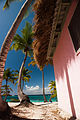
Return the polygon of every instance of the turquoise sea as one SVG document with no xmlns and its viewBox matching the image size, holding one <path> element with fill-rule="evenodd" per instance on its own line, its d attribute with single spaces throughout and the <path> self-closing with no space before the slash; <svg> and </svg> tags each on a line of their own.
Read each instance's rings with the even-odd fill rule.
<svg viewBox="0 0 80 120">
<path fill-rule="evenodd" d="M 30 99 L 31 102 L 43 102 L 44 100 L 43 95 L 28 95 Z M 18 102 L 19 100 L 17 95 L 13 96 L 7 96 L 7 100 L 5 101 L 10 102 Z M 47 100 L 48 102 L 50 98 L 50 94 L 46 94 L 48 95 L 45 95 Z M 50 99 L 52 100 L 52 102 L 56 102 L 57 100 L 56 96 L 55 98 Z M 5 97 L 6 96 L 2 96 L 3 100 Z"/>
</svg>

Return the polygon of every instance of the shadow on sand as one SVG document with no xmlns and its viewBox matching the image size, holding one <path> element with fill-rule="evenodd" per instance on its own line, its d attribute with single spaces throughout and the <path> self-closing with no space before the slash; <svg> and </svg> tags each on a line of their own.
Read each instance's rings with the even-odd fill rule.
<svg viewBox="0 0 80 120">
<path fill-rule="evenodd" d="M 12 108 L 9 108 L 6 112 L 2 113 L 4 112 L 0 112 L 0 120 L 44 120 L 42 119 L 32 119 L 20 117 L 13 114 L 13 111 L 15 111 L 15 113 L 19 113 L 20 112 Z"/>
<path fill-rule="evenodd" d="M 0 119 L 1 120 L 43 120 L 41 119 L 31 119 L 19 117 L 11 114 L 12 115 L 2 116 Z"/>
<path fill-rule="evenodd" d="M 76 117 L 75 116 L 71 116 L 73 117 L 69 118 L 69 120 L 76 120 Z"/>
</svg>

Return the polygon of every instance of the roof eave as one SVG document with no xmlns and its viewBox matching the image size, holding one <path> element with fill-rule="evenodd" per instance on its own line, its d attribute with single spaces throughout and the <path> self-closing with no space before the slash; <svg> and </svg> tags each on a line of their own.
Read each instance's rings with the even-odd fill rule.
<svg viewBox="0 0 80 120">
<path fill-rule="evenodd" d="M 55 14 L 57 10 L 58 11 L 56 16 L 54 17 L 53 22 L 52 29 L 50 37 L 50 40 L 47 53 L 47 59 L 50 60 L 48 59 L 53 60 L 53 57 L 57 46 L 59 41 L 62 30 L 67 16 L 67 14 L 71 4 L 71 1 L 68 2 L 68 1 L 64 3 L 64 2 L 61 1 L 59 4 L 59 8 L 57 9 L 56 7 L 55 12 Z M 60 25 L 60 27 L 58 31 L 57 30 L 57 26 Z M 62 20 L 60 19 L 62 16 Z M 63 12 L 62 10 L 63 8 Z"/>
</svg>

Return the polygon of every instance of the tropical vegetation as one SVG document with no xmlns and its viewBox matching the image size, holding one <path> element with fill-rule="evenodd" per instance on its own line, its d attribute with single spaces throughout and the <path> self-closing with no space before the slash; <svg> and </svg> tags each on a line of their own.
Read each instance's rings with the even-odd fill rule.
<svg viewBox="0 0 80 120">
<path fill-rule="evenodd" d="M 23 69 L 24 71 L 24 67 L 27 57 L 27 56 L 31 56 L 32 52 L 32 43 L 33 39 L 32 38 L 34 34 L 33 35 L 32 29 L 32 25 L 30 23 L 26 22 L 26 24 L 24 28 L 22 29 L 21 34 L 22 32 L 21 36 L 17 34 L 14 36 L 13 43 L 10 49 L 11 50 L 13 50 L 14 48 L 15 51 L 22 50 L 22 51 L 25 55 L 24 59 L 20 68 L 18 82 L 18 96 L 21 103 L 25 101 L 28 102 L 30 102 L 29 97 L 23 93 L 22 89 L 21 91 L 21 87 L 22 73 Z"/>
<path fill-rule="evenodd" d="M 30 73 L 32 73 L 32 71 L 30 71 L 24 67 L 22 73 L 21 84 L 22 82 L 21 87 L 21 89 L 23 93 L 24 83 L 29 82 L 31 78 Z M 15 74 L 16 79 L 18 79 L 19 74 L 19 71 L 17 70 L 16 69 Z M 18 82 L 18 80 L 17 80 L 15 84 L 15 86 Z"/>
<path fill-rule="evenodd" d="M 42 73 L 42 77 L 43 87 L 43 92 L 44 102 L 47 102 L 45 95 L 45 91 L 44 84 L 44 74 L 43 67 L 41 65 L 40 69 Z M 34 57 L 31 57 L 31 62 L 27 65 L 30 66 L 30 65 L 35 66 L 36 64 L 36 60 L 35 62 Z"/>
<path fill-rule="evenodd" d="M 51 93 L 51 97 L 50 97 L 49 101 L 50 103 L 51 99 L 52 98 L 57 97 L 56 84 L 56 82 L 54 81 L 50 81 L 49 86 L 48 86 Z"/>
<path fill-rule="evenodd" d="M 22 7 L 17 16 L 14 22 L 13 23 L 13 24 L 10 29 L 5 38 L 3 44 L 1 48 L 0 55 L 0 112 L 3 112 L 3 114 L 5 110 L 7 112 L 8 107 L 9 108 L 7 103 L 2 100 L 1 93 L 1 89 L 3 77 L 4 69 L 7 56 L 8 52 L 10 48 L 10 46 L 11 44 L 17 29 L 23 18 L 26 12 L 32 1 L 33 0 L 28 0 L 27 2 L 26 0 Z"/>
<path fill-rule="evenodd" d="M 5 38 L 3 44 L 1 48 L 0 55 L 0 112 L 4 112 L 3 113 L 6 111 L 7 113 L 8 108 L 8 104 L 4 101 L 2 99 L 1 94 L 5 94 L 7 95 L 5 96 L 10 95 L 10 91 L 12 91 L 12 90 L 8 84 L 8 82 L 10 82 L 14 83 L 15 82 L 13 81 L 18 79 L 18 96 L 21 103 L 25 103 L 26 104 L 30 103 L 30 100 L 28 96 L 23 93 L 24 82 L 29 81 L 31 77 L 29 74 L 32 72 L 30 71 L 24 67 L 26 62 L 27 56 L 31 56 L 33 52 L 32 49 L 32 45 L 34 33 L 32 31 L 32 25 L 30 23 L 26 22 L 26 24 L 24 28 L 22 29 L 21 34 L 22 32 L 21 36 L 18 34 L 15 35 L 17 29 L 22 20 L 26 13 L 26 12 L 32 1 L 33 0 L 26 0 L 14 22 Z M 14 49 L 16 51 L 20 50 L 25 54 L 24 59 L 21 66 L 20 65 L 20 70 L 18 71 L 16 71 L 15 76 L 10 74 L 10 76 L 6 77 L 7 76 L 4 70 L 6 60 L 7 56 L 9 50 L 13 50 Z M 42 72 L 43 88 L 44 103 L 45 102 L 47 101 L 45 96 L 44 81 L 44 72 L 43 70 L 45 65 L 41 66 L 40 65 L 40 69 Z M 6 0 L 6 2 L 3 9 L 7 8 L 8 6 L 9 8 L 9 3 L 13 1 L 16 1 L 14 0 Z M 2 86 L 2 83 L 3 79 L 6 80 L 6 85 L 4 85 Z M 31 61 L 30 65 L 31 63 L 34 67 L 35 65 L 35 61 Z M 23 85 L 21 87 L 21 81 Z M 56 92 L 51 93 L 54 95 L 55 93 Z M 8 69 L 8 73 L 9 71 L 11 69 Z M 12 47 L 11 44 L 11 42 L 12 43 Z M 2 88 L 1 90 L 1 85 L 2 87 Z M 15 77 L 14 79 L 12 78 Z M 52 86 L 48 86 L 50 87 Z M 49 88 L 51 89 L 53 88 Z M 11 49 L 10 47 L 11 46 Z M 55 87 L 54 88 L 55 90 Z"/>
<path fill-rule="evenodd" d="M 10 85 L 5 86 L 7 85 L 2 85 L 1 91 L 1 95 L 4 96 L 6 96 L 5 98 L 5 102 L 8 95 L 9 96 L 11 96 L 11 94 L 9 93 L 13 92 L 13 90 L 10 86 Z"/>
<path fill-rule="evenodd" d="M 9 68 L 5 69 L 7 70 L 4 70 L 3 80 L 7 81 L 6 82 L 6 84 L 2 86 L 3 90 L 2 88 L 2 93 L 5 94 L 5 102 L 8 94 L 9 96 L 10 94 L 9 95 L 10 91 L 13 91 L 8 84 L 8 82 L 13 83 L 13 85 L 16 79 L 14 75 L 14 71 Z"/>
</svg>

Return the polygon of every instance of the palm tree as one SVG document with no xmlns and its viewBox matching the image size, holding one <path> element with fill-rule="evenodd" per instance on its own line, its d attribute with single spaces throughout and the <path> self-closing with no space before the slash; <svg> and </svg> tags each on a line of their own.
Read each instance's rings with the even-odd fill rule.
<svg viewBox="0 0 80 120">
<path fill-rule="evenodd" d="M 42 75 L 43 87 L 43 92 L 44 102 L 47 102 L 45 95 L 45 91 L 44 84 L 44 73 L 42 65 L 40 68 L 41 72 L 42 70 Z M 32 61 L 27 65 L 30 66 L 30 65 L 35 66 L 36 64 L 36 62 L 32 56 L 31 59 Z"/>
<path fill-rule="evenodd" d="M 45 95 L 45 91 L 44 84 L 44 73 L 43 69 L 41 69 L 42 73 L 42 77 L 43 85 L 43 92 L 44 102 L 47 102 Z"/>
<path fill-rule="evenodd" d="M 9 88 L 8 90 L 9 85 L 8 87 L 8 82 L 10 82 L 14 84 L 14 82 L 16 79 L 14 76 L 13 70 L 12 72 L 10 69 L 11 68 L 6 68 L 8 69 L 4 70 L 3 80 L 6 80 L 6 86 L 5 84 L 6 88 L 5 86 L 6 90 L 6 94 L 5 99 L 6 102 L 7 95 Z"/>
<path fill-rule="evenodd" d="M 8 104 L 3 101 L 1 95 L 1 89 L 3 77 L 4 69 L 7 56 L 8 52 L 10 48 L 10 46 L 12 42 L 14 36 L 18 27 L 22 20 L 24 16 L 24 15 L 26 12 L 32 1 L 33 0 L 26 0 L 18 14 L 12 26 L 6 36 L 4 40 L 3 44 L 1 48 L 0 55 L 0 111 L 4 113 L 5 110 L 6 112 L 8 108 Z"/>
<path fill-rule="evenodd" d="M 13 92 L 12 88 L 8 85 L 6 86 L 7 85 L 3 85 L 1 89 L 2 91 L 1 92 L 2 96 L 6 96 L 6 88 L 7 90 L 7 96 L 11 96 L 10 95 L 11 90 Z M 5 98 L 4 100 L 6 100 Z"/>
<path fill-rule="evenodd" d="M 24 83 L 25 81 L 25 83 L 30 81 L 31 75 L 30 77 L 30 73 L 32 73 L 32 71 L 30 71 L 24 67 L 22 73 L 22 79 L 21 77 L 22 82 L 22 86 L 21 89 L 23 93 Z M 16 70 L 15 72 L 15 76 L 18 80 L 19 73 L 20 72 Z M 18 82 L 18 81 L 14 84 L 16 85 Z"/>
<path fill-rule="evenodd" d="M 51 97 L 50 96 L 49 102 L 51 102 L 51 98 L 52 98 L 57 97 L 56 84 L 56 82 L 54 81 L 52 81 L 50 82 L 48 87 L 49 87 L 51 93 Z"/>
<path fill-rule="evenodd" d="M 22 72 L 27 58 L 27 55 L 30 56 L 32 52 L 32 48 L 31 50 L 32 44 L 32 36 L 33 38 L 32 25 L 30 23 L 26 22 L 26 26 L 25 27 L 21 32 L 22 32 L 22 36 L 18 36 L 20 35 L 16 34 L 13 40 L 13 44 L 10 49 L 12 50 L 13 49 L 17 51 L 20 50 L 22 50 L 25 55 L 23 62 L 20 68 L 18 82 L 18 95 L 20 102 L 27 101 L 25 102 L 30 102 L 29 97 L 22 92 L 21 87 Z"/>
</svg>

